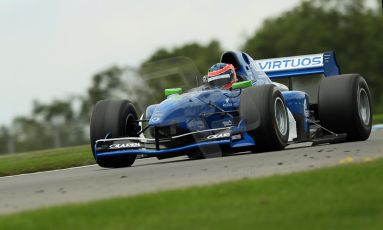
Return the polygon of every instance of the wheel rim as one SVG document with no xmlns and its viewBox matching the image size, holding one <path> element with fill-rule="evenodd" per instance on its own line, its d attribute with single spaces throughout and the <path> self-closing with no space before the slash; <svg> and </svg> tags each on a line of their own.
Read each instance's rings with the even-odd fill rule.
<svg viewBox="0 0 383 230">
<path fill-rule="evenodd" d="M 359 116 L 362 121 L 364 125 L 369 125 L 370 121 L 370 115 L 371 115 L 369 99 L 368 95 L 365 89 L 364 88 L 360 88 L 358 92 L 358 108 Z"/>
<path fill-rule="evenodd" d="M 277 97 L 275 101 L 275 112 L 276 124 L 279 131 L 282 135 L 286 135 L 288 128 L 288 119 L 286 109 L 284 104 L 281 98 Z"/>
</svg>

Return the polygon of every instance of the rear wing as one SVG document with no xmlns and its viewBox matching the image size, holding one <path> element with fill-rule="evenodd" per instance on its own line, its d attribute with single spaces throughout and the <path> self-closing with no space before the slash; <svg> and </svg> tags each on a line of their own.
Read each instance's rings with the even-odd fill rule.
<svg viewBox="0 0 383 230">
<path fill-rule="evenodd" d="M 291 77 L 309 75 L 318 74 L 322 74 L 327 77 L 341 74 L 340 73 L 340 69 L 336 61 L 335 54 L 333 51 L 316 54 L 276 58 L 257 60 L 255 62 L 261 70 L 263 70 L 271 79 L 282 78 L 287 78 Z"/>
</svg>

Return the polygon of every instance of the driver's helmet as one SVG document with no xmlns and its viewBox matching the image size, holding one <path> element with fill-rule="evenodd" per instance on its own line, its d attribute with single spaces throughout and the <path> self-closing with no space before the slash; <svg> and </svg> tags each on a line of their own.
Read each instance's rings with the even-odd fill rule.
<svg viewBox="0 0 383 230">
<path fill-rule="evenodd" d="M 236 81 L 237 83 L 237 78 L 234 66 L 231 64 L 221 63 L 217 63 L 212 66 L 208 71 L 207 82 L 209 86 L 215 88 L 215 87 L 219 87 L 225 89 L 229 89 Z"/>
</svg>

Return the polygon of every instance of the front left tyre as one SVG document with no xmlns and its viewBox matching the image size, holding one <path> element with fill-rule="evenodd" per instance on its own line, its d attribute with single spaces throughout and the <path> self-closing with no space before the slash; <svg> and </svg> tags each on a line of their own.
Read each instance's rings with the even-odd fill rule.
<svg viewBox="0 0 383 230">
<path fill-rule="evenodd" d="M 264 151 L 271 151 L 282 150 L 288 144 L 289 128 L 289 120 L 287 110 L 282 93 L 278 90 L 276 86 L 269 84 L 264 84 L 266 85 L 254 86 L 243 90 L 240 100 L 240 117 L 246 121 L 247 131 L 253 138 L 256 142 L 255 151 L 259 152 Z"/>
<path fill-rule="evenodd" d="M 133 164 L 136 158 L 136 155 L 127 155 L 103 157 L 97 157 L 94 150 L 96 141 L 100 139 L 108 138 L 131 137 L 138 137 L 137 133 L 140 129 L 136 121 L 138 119 L 136 110 L 132 103 L 127 100 L 104 100 L 97 102 L 93 109 L 91 118 L 90 129 L 90 138 L 93 155 L 98 165 L 102 167 L 109 168 L 129 167 Z"/>
</svg>

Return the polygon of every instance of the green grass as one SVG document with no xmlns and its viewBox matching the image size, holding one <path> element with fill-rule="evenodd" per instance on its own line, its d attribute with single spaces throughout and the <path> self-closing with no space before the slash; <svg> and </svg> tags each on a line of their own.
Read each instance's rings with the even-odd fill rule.
<svg viewBox="0 0 383 230">
<path fill-rule="evenodd" d="M 72 167 L 86 165 L 95 163 L 90 148 L 87 144 L 86 146 L 82 146 L 63 148 L 23 153 L 11 154 L 0 156 L 0 176 L 15 175 L 15 174 L 28 173 L 42 171 Z"/>
<path fill-rule="evenodd" d="M 280 176 L 276 176 L 260 179 L 248 179 L 211 186 L 169 191 L 124 198 L 119 198 L 82 204 L 68 205 L 42 209 L 4 216 L 0 216 L 0 229 L 148 229 L 246 229 L 327 229 L 370 229 L 383 229 L 383 159 L 373 162 L 348 165 Z"/>
<path fill-rule="evenodd" d="M 373 124 L 382 124 L 383 122 L 383 114 L 377 114 L 373 115 Z"/>
</svg>

